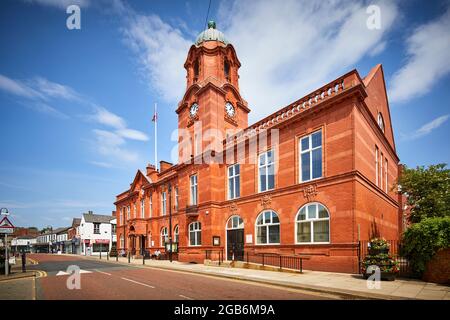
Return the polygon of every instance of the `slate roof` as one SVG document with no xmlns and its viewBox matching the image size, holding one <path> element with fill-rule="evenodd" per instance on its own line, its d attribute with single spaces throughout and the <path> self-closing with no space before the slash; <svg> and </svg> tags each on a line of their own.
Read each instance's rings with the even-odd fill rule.
<svg viewBox="0 0 450 320">
<path fill-rule="evenodd" d="M 109 215 L 100 215 L 96 214 L 84 213 L 83 216 L 85 220 L 85 222 L 90 223 L 111 223 L 109 222 L 116 217 Z"/>
<path fill-rule="evenodd" d="M 79 226 L 81 222 L 81 218 L 73 218 L 72 227 L 73 228 L 74 228 Z"/>
</svg>

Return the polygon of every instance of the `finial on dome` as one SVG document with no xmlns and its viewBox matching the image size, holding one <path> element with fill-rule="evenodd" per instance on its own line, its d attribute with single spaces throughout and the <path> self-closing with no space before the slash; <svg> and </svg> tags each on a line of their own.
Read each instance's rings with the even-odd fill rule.
<svg viewBox="0 0 450 320">
<path fill-rule="evenodd" d="M 216 29 L 216 22 L 214 20 L 210 20 L 208 23 L 208 29 Z"/>
</svg>

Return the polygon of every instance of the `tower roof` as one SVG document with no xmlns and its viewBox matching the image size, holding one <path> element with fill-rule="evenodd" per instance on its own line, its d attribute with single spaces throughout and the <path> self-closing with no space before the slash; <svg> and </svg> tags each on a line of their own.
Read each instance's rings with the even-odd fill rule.
<svg viewBox="0 0 450 320">
<path fill-rule="evenodd" d="M 216 29 L 216 25 L 215 21 L 209 21 L 208 24 L 208 29 L 205 30 L 198 35 L 195 44 L 197 46 L 204 42 L 209 41 L 218 41 L 224 43 L 225 45 L 229 43 L 222 32 Z"/>
</svg>

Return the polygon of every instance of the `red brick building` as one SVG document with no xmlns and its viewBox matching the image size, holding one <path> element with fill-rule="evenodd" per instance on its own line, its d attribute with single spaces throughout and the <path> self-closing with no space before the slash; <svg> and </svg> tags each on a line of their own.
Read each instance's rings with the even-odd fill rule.
<svg viewBox="0 0 450 320">
<path fill-rule="evenodd" d="M 172 240 L 178 244 L 178 260 L 202 262 L 208 249 L 223 250 L 226 259 L 241 259 L 243 252 L 273 252 L 285 254 L 307 254 L 312 258 L 304 263 L 305 269 L 357 272 L 357 240 L 367 240 L 375 233 L 392 240 L 398 239 L 400 216 L 399 199 L 396 189 L 392 188 L 397 178 L 399 159 L 396 152 L 382 66 L 376 65 L 364 79 L 354 70 L 347 73 L 252 125 L 248 125 L 249 106 L 240 93 L 238 69 L 241 65 L 234 48 L 211 21 L 207 29 L 199 35 L 195 44 L 191 46 L 184 66 L 187 72 L 187 89 L 177 109 L 179 136 L 179 160 L 176 165 L 161 160 L 159 172 L 153 165 L 148 165 L 145 172 L 138 170 L 128 190 L 118 195 L 116 200 L 118 248 L 138 254 L 144 249 L 152 252 L 157 249 L 164 251 L 164 245 L 171 233 Z M 169 185 L 171 186 L 172 230 L 169 230 Z"/>
</svg>

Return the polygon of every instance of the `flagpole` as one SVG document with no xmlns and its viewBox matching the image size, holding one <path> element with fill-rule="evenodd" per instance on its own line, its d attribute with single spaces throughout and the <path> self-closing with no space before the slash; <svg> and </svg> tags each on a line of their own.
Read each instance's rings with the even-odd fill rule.
<svg viewBox="0 0 450 320">
<path fill-rule="evenodd" d="M 157 103 L 155 103 L 154 118 L 155 116 L 155 127 L 154 125 L 155 135 L 154 133 L 155 139 L 154 148 L 155 148 L 154 152 L 155 158 L 155 167 L 158 171 L 157 154 L 157 124 L 158 120 L 157 109 Z"/>
</svg>

